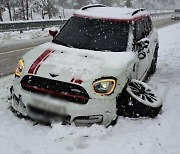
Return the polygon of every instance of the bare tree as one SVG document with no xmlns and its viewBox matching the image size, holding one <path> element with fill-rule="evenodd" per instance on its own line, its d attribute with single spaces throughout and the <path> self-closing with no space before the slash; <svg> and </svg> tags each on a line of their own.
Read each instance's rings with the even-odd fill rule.
<svg viewBox="0 0 180 154">
<path fill-rule="evenodd" d="M 23 20 L 25 20 L 25 11 L 24 0 L 21 0 L 21 3 L 22 15 Z"/>
<path fill-rule="evenodd" d="M 26 2 L 26 20 L 29 20 L 29 0 L 24 1 Z"/>
<path fill-rule="evenodd" d="M 0 21 L 3 21 L 2 12 L 3 14 L 3 0 L 0 0 Z"/>
<path fill-rule="evenodd" d="M 132 7 L 132 3 L 131 0 L 126 0 L 126 6 L 128 7 Z"/>
<path fill-rule="evenodd" d="M 52 17 L 52 6 L 50 0 L 47 0 L 47 13 L 50 20 Z"/>
<path fill-rule="evenodd" d="M 6 2 L 6 6 L 8 10 L 9 14 L 10 21 L 12 21 L 12 11 L 11 13 L 12 1 L 11 0 L 7 0 Z"/>
</svg>

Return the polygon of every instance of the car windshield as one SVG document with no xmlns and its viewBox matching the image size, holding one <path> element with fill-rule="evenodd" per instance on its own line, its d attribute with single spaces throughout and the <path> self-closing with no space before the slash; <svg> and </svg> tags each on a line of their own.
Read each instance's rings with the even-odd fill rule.
<svg viewBox="0 0 180 154">
<path fill-rule="evenodd" d="M 66 46 L 71 47 L 82 49 L 94 50 L 99 51 L 106 51 L 121 52 L 126 51 L 128 39 L 129 24 L 126 22 L 121 22 L 117 21 L 117 22 L 113 21 L 94 19 L 82 18 L 74 16 L 70 18 L 66 25 L 62 28 L 60 32 L 55 38 L 53 41 L 54 43 Z"/>
</svg>

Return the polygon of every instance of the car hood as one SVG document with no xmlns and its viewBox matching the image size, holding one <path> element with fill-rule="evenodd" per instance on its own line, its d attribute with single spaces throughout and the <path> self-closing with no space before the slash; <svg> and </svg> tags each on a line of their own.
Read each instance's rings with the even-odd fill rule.
<svg viewBox="0 0 180 154">
<path fill-rule="evenodd" d="M 113 76 L 115 72 L 119 71 L 119 73 L 127 68 L 134 62 L 135 58 L 135 53 L 131 52 L 109 52 L 95 51 L 82 49 L 78 49 L 66 47 L 52 43 L 47 43 L 35 48 L 26 54 L 24 58 L 27 68 L 26 73 L 35 75 L 47 78 L 54 78 L 62 81 L 69 82 L 74 79 L 82 80 L 82 81 L 94 79 L 98 77 L 107 76 Z M 45 53 L 49 53 L 48 56 L 44 56 Z M 33 68 L 36 68 L 35 72 L 32 71 Z"/>
</svg>

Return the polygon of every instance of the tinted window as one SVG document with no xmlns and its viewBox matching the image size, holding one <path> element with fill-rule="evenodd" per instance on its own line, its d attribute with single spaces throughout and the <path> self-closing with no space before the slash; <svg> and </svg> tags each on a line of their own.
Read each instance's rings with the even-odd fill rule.
<svg viewBox="0 0 180 154">
<path fill-rule="evenodd" d="M 81 49 L 99 50 L 103 51 L 104 50 L 108 50 L 116 52 L 126 51 L 128 39 L 129 24 L 126 22 L 114 22 L 105 20 L 91 19 L 76 17 L 72 17 L 62 29 L 55 39 L 54 38 L 53 42 L 61 45 L 70 46 Z"/>
<path fill-rule="evenodd" d="M 143 38 L 145 38 L 146 34 L 144 22 L 144 20 L 142 19 L 135 22 L 135 41 L 138 41 L 142 39 Z"/>
<path fill-rule="evenodd" d="M 153 28 L 153 26 L 152 21 L 150 17 L 147 17 L 149 22 L 150 30 L 151 32 Z"/>
<path fill-rule="evenodd" d="M 145 29 L 146 37 L 149 36 L 149 35 L 152 30 L 152 22 L 150 18 L 149 17 L 145 17 L 144 19 Z"/>
</svg>

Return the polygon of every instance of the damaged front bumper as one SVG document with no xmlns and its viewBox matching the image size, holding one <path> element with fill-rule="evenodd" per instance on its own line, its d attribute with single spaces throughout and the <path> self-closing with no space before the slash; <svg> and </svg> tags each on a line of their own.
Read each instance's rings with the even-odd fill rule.
<svg viewBox="0 0 180 154">
<path fill-rule="evenodd" d="M 22 89 L 16 85 L 17 87 L 13 87 L 10 89 L 12 96 L 12 106 L 16 111 L 20 113 L 24 116 L 28 116 L 33 119 L 39 121 L 47 123 L 54 123 L 61 122 L 64 124 L 69 124 L 73 123 L 77 126 L 90 126 L 95 123 L 97 124 L 101 124 L 105 126 L 107 126 L 117 117 L 116 114 L 116 100 L 110 101 L 91 99 L 89 101 L 86 105 L 75 104 L 70 102 L 63 102 L 59 101 L 57 105 L 57 103 L 51 103 L 54 102 L 53 98 L 49 98 L 47 102 L 47 98 L 44 98 L 40 96 L 33 95 L 29 92 L 27 92 Z"/>
</svg>

